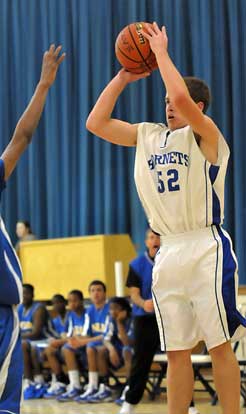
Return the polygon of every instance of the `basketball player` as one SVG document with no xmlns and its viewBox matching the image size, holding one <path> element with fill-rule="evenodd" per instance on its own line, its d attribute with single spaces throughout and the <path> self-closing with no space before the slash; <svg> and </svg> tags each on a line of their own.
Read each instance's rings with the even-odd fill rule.
<svg viewBox="0 0 246 414">
<path fill-rule="evenodd" d="M 19 262 L 7 233 L 2 219 L 0 219 L 0 278 L 1 282 L 0 297 L 0 380 L 0 413 L 19 414 L 20 410 L 21 386 L 23 369 L 21 343 L 19 332 L 19 324 L 16 305 L 22 301 L 21 269 Z M 17 124 L 13 137 L 1 156 L 0 161 L 0 192 L 4 190 L 7 181 L 14 169 L 21 155 L 27 147 L 37 126 L 45 104 L 47 93 L 55 80 L 58 68 L 60 64 L 65 58 L 65 53 L 60 56 L 61 46 L 55 49 L 55 45 L 51 45 L 49 49 L 44 55 L 40 80 L 37 86 L 33 96 L 27 108 Z"/>
<path fill-rule="evenodd" d="M 237 284 L 237 263 L 228 234 L 222 229 L 224 201 L 224 184 L 229 154 L 229 150 L 225 140 L 215 124 L 205 113 L 210 100 L 208 87 L 204 82 L 196 78 L 183 79 L 170 58 L 168 52 L 168 40 L 164 26 L 161 30 L 155 22 L 144 35 L 149 41 L 152 50 L 155 54 L 161 76 L 166 88 L 166 114 L 168 126 L 158 124 L 142 123 L 136 126 L 110 117 L 120 93 L 131 82 L 146 77 L 149 73 L 137 75 L 128 72 L 123 69 L 115 76 L 100 96 L 87 121 L 87 128 L 95 134 L 113 143 L 128 146 L 136 146 L 135 179 L 138 192 L 152 229 L 161 235 L 161 247 L 153 271 L 153 293 L 162 347 L 168 353 L 168 371 L 167 375 L 168 397 L 168 414 L 187 414 L 192 394 L 194 379 L 190 355 L 192 347 L 201 339 L 205 341 L 212 359 L 216 387 L 224 414 L 239 414 L 240 386 L 240 374 L 237 361 L 229 341 L 238 339 L 245 334 L 246 321 L 239 313 L 236 306 Z"/>
</svg>

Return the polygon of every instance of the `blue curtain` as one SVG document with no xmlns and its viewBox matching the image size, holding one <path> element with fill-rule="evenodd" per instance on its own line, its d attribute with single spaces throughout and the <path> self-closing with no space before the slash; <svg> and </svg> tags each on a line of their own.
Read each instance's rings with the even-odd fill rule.
<svg viewBox="0 0 246 414">
<path fill-rule="evenodd" d="M 32 144 L 23 156 L 9 182 L 2 201 L 2 215 L 13 238 L 15 237 L 15 224 L 18 218 L 28 219 L 39 238 L 47 238 L 105 233 L 130 233 L 139 250 L 143 249 L 146 220 L 133 183 L 134 149 L 117 147 L 90 135 L 85 128 L 86 119 L 101 90 L 119 69 L 114 52 L 114 43 L 119 31 L 131 21 L 157 21 L 160 25 L 165 24 L 168 29 L 170 54 L 183 75 L 195 75 L 206 80 L 212 89 L 213 97 L 210 113 L 223 132 L 231 148 L 230 168 L 226 184 L 226 227 L 232 235 L 239 260 L 241 283 L 246 283 L 246 191 L 245 180 L 246 174 L 244 129 L 246 100 L 246 47 L 246 0 L 0 0 L 0 47 L 1 53 L 0 76 L 1 81 L 0 112 L 0 148 L 4 148 L 10 139 L 16 123 L 32 94 L 39 77 L 42 55 L 51 42 L 63 45 L 68 57 L 60 69 L 56 82 L 49 94 L 46 107 Z M 114 115 L 132 122 L 164 120 L 164 88 L 157 70 L 150 78 L 129 86 L 118 102 Z"/>
</svg>

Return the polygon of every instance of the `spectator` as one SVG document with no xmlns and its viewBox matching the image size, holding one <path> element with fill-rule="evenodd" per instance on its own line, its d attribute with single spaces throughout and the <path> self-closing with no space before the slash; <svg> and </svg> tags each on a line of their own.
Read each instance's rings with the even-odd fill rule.
<svg viewBox="0 0 246 414">
<path fill-rule="evenodd" d="M 21 221 L 19 220 L 16 225 L 16 234 L 18 238 L 18 240 L 15 246 L 15 249 L 18 255 L 19 255 L 20 251 L 20 242 L 25 241 L 31 241 L 36 239 L 36 237 L 32 232 L 30 224 L 28 221 Z"/>
</svg>

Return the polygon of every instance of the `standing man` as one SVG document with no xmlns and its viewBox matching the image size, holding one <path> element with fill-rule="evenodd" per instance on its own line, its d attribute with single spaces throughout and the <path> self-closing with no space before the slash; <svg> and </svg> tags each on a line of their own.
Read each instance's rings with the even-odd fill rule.
<svg viewBox="0 0 246 414">
<path fill-rule="evenodd" d="M 168 126 L 148 123 L 132 124 L 112 118 L 111 115 L 119 95 L 130 82 L 146 77 L 149 73 L 137 75 L 122 69 L 112 80 L 102 93 L 87 120 L 87 128 L 95 134 L 113 143 L 129 146 L 136 146 L 135 179 L 138 193 L 146 212 L 151 228 L 161 235 L 161 248 L 156 260 L 153 272 L 153 294 L 162 348 L 167 351 L 168 359 L 167 384 L 168 404 L 168 414 L 186 414 L 192 397 L 194 382 L 194 378 L 191 360 L 191 350 L 200 340 L 204 340 L 212 359 L 214 378 L 223 414 L 240 414 L 240 370 L 230 342 L 237 340 L 246 333 L 246 321 L 237 308 L 237 264 L 230 237 L 222 228 L 224 213 L 224 186 L 229 154 L 229 149 L 224 138 L 212 119 L 205 115 L 210 101 L 210 94 L 207 86 L 202 80 L 195 78 L 182 78 L 168 54 L 168 40 L 164 25 L 161 30 L 155 22 L 142 35 L 150 42 L 150 46 L 156 57 L 161 76 L 166 88 L 166 116 Z"/>
<path fill-rule="evenodd" d="M 1 320 L 0 331 L 0 412 L 6 414 L 20 414 L 20 409 L 21 389 L 23 369 L 21 342 L 19 331 L 19 323 L 16 305 L 22 301 L 22 278 L 20 264 L 7 233 L 2 219 L 0 219 L 0 281 L 1 285 L 0 292 L 0 316 Z M 55 45 L 51 45 L 49 49 L 44 55 L 40 80 L 37 86 L 33 96 L 27 108 L 17 124 L 13 137 L 1 156 L 0 161 L 0 194 L 4 189 L 7 181 L 14 169 L 20 157 L 27 147 L 37 126 L 43 110 L 48 92 L 55 80 L 58 68 L 65 57 L 64 52 L 60 57 L 61 46 L 55 49 Z"/>
<path fill-rule="evenodd" d="M 119 414 L 130 414 L 134 406 L 139 403 L 143 395 L 148 377 L 153 358 L 155 354 L 160 346 L 160 342 L 158 328 L 155 315 L 151 289 L 152 283 L 152 273 L 155 256 L 160 246 L 160 237 L 154 233 L 150 228 L 146 233 L 145 244 L 147 249 L 145 253 L 139 256 L 130 263 L 128 276 L 126 285 L 130 290 L 130 296 L 133 303 L 132 313 L 134 320 L 134 335 L 132 363 L 129 378 L 122 396 L 123 404 Z"/>
</svg>

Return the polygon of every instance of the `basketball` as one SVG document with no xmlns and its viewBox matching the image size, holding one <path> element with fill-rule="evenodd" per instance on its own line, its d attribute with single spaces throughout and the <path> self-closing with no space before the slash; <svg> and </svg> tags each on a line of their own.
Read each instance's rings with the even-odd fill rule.
<svg viewBox="0 0 246 414">
<path fill-rule="evenodd" d="M 158 67 L 155 56 L 150 47 L 149 41 L 142 35 L 141 30 L 145 28 L 148 23 L 142 22 L 136 22 L 128 25 L 119 33 L 115 43 L 115 50 L 116 56 L 120 64 L 127 70 L 133 73 L 139 74 L 147 71 L 150 72 Z"/>
</svg>

